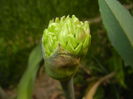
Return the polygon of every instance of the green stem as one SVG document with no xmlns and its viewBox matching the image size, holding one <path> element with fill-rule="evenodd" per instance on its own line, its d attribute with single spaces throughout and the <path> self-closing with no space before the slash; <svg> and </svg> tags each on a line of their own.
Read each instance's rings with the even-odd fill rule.
<svg viewBox="0 0 133 99">
<path fill-rule="evenodd" d="M 61 84 L 65 94 L 66 99 L 75 99 L 74 92 L 73 82 L 73 78 L 71 78 L 71 79 L 66 81 L 62 81 Z"/>
</svg>

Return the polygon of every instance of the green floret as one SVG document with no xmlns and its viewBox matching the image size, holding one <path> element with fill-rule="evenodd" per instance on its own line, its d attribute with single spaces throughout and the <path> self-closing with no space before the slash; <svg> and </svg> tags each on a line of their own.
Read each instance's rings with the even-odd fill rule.
<svg viewBox="0 0 133 99">
<path fill-rule="evenodd" d="M 73 55 L 80 56 L 85 55 L 87 52 L 88 48 L 90 44 L 91 38 L 89 27 L 89 23 L 87 21 L 83 22 L 81 21 L 73 15 L 72 17 L 67 16 L 67 17 L 64 16 L 59 19 L 59 18 L 54 19 L 56 20 L 51 20 L 49 23 L 48 28 L 44 30 L 43 36 L 42 39 L 42 43 L 43 49 L 45 53 L 45 57 L 49 57 L 55 53 L 59 48 L 61 48 L 65 51 Z"/>
</svg>

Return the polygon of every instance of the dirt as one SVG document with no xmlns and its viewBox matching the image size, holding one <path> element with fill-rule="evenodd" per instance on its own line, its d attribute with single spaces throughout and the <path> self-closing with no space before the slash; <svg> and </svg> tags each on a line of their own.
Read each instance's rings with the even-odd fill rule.
<svg viewBox="0 0 133 99">
<path fill-rule="evenodd" d="M 59 81 L 55 80 L 51 78 L 45 73 L 44 73 L 43 69 L 41 69 L 37 78 L 34 91 L 33 94 L 33 99 L 65 99 L 63 95 L 63 92 L 60 85 Z"/>
</svg>

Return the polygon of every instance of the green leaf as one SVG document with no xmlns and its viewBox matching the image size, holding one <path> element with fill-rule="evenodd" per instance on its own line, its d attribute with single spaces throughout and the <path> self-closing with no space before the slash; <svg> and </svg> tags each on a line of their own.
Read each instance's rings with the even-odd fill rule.
<svg viewBox="0 0 133 99">
<path fill-rule="evenodd" d="M 104 91 L 104 87 L 103 89 L 100 85 L 98 89 L 97 90 L 97 91 L 94 96 L 93 99 L 104 99 L 104 93 L 105 95 Z"/>
<path fill-rule="evenodd" d="M 124 72 L 123 63 L 121 58 L 118 54 L 118 53 L 115 52 L 117 51 L 112 50 L 112 55 L 108 61 L 108 64 L 110 72 L 114 71 L 116 74 L 115 73 L 115 78 L 120 85 L 124 87 L 126 87 L 125 80 L 125 76 Z"/>
<path fill-rule="evenodd" d="M 115 76 L 115 72 L 113 72 L 109 74 L 103 77 L 102 77 L 96 81 L 92 83 L 91 87 L 87 89 L 89 90 L 88 91 L 85 97 L 87 99 L 93 99 L 94 95 L 95 95 L 98 88 L 103 82 L 107 81 L 111 78 Z"/>
<path fill-rule="evenodd" d="M 108 36 L 111 42 L 114 47 L 118 52 L 124 60 L 127 65 L 129 65 L 133 66 L 133 19 L 129 12 L 116 0 L 99 0 L 100 11 L 104 25 L 108 33 Z"/>
<path fill-rule="evenodd" d="M 18 87 L 18 92 L 17 99 L 32 99 L 32 91 L 34 84 L 37 72 L 39 68 L 39 65 L 42 60 L 41 46 L 39 45 L 35 48 L 34 48 L 29 57 L 28 63 L 28 67 L 21 80 Z"/>
</svg>

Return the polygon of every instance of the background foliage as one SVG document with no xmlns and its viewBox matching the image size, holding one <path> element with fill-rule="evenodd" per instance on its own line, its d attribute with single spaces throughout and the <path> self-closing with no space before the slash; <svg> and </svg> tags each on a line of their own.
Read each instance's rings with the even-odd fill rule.
<svg viewBox="0 0 133 99">
<path fill-rule="evenodd" d="M 46 27 L 50 19 L 51 19 L 58 16 L 69 15 L 75 14 L 78 17 L 82 19 L 95 16 L 95 15 L 99 13 L 95 13 L 93 12 L 98 12 L 98 8 L 97 3 L 95 0 L 94 1 L 88 0 L 84 0 L 84 2 L 81 1 L 83 0 L 72 0 L 71 2 L 68 0 L 64 0 L 62 3 L 62 0 L 11 0 L 1 0 L 0 7 L 1 5 L 0 12 L 0 46 L 1 44 L 0 51 L 0 74 L 1 72 L 0 77 L 1 78 L 0 83 L 1 84 L 6 87 L 11 83 L 15 83 L 23 72 L 27 64 L 28 55 L 31 50 L 36 44 L 40 42 L 40 40 L 44 27 Z M 20 71 L 20 75 L 17 74 L 17 71 Z M 8 78 L 8 83 L 7 81 Z"/>
<path fill-rule="evenodd" d="M 11 87 L 16 85 L 20 79 L 27 65 L 28 56 L 31 51 L 36 45 L 40 43 L 40 39 L 42 35 L 43 30 L 47 25 L 50 19 L 58 16 L 69 15 L 75 14 L 80 20 L 89 20 L 93 19 L 99 15 L 98 0 L 70 0 L 72 1 L 66 0 L 1 0 L 0 7 L 0 85 L 5 88 Z M 131 93 L 133 92 L 129 87 L 133 88 L 132 82 L 130 77 L 133 77 L 133 70 L 129 67 L 124 67 L 123 61 L 121 58 L 111 45 L 107 37 L 106 31 L 104 29 L 101 22 L 95 23 L 95 22 L 90 24 L 91 28 L 92 40 L 92 45 L 89 52 L 87 56 L 87 64 L 86 68 L 91 71 L 91 75 L 86 74 L 83 70 L 79 71 L 78 75 L 76 75 L 75 82 L 77 84 L 83 84 L 83 88 L 88 85 L 89 81 L 85 80 L 87 76 L 91 76 L 95 79 L 99 78 L 113 71 L 117 71 L 116 79 L 108 86 L 102 86 L 98 89 L 97 94 L 105 93 L 103 94 L 106 96 L 110 96 L 110 94 L 116 98 L 121 97 L 122 93 L 126 93 L 122 96 L 125 97 L 130 96 L 126 99 L 130 99 L 131 95 L 133 97 Z M 128 5 L 133 4 L 133 0 L 120 0 L 122 4 Z M 95 99 L 103 99 L 104 96 L 100 96 L 102 98 L 97 98 L 99 95 L 97 95 Z M 130 11 L 133 16 L 133 7 Z M 126 88 L 122 89 L 118 84 Z M 115 88 L 116 92 L 113 92 Z M 116 84 L 113 83 L 120 82 Z M 117 90 L 119 93 L 118 95 Z"/>
</svg>

